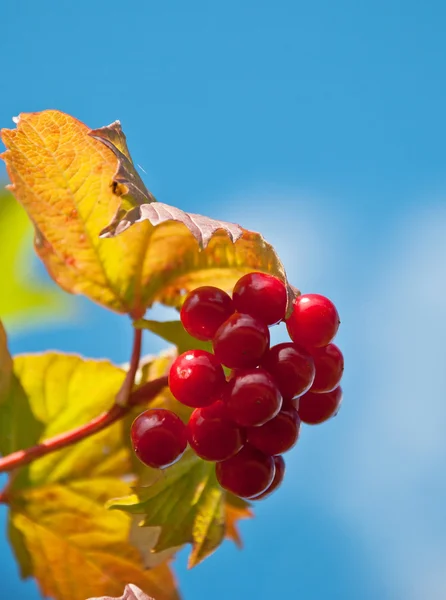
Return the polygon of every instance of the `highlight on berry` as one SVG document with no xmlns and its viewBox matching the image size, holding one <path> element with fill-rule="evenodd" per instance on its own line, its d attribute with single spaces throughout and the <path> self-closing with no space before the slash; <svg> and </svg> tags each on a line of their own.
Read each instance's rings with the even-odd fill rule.
<svg viewBox="0 0 446 600">
<path fill-rule="evenodd" d="M 281 484 L 285 475 L 285 462 L 282 455 L 295 447 L 303 424 L 313 425 L 325 422 L 338 413 L 342 399 L 341 380 L 344 368 L 344 360 L 341 350 L 333 342 L 340 324 L 337 308 L 328 298 L 318 294 L 302 294 L 295 299 L 290 316 L 286 318 L 287 294 L 284 282 L 269 274 L 254 272 L 241 277 L 234 286 L 231 296 L 223 290 L 212 286 L 197 287 L 187 295 L 180 312 L 180 320 L 187 333 L 198 340 L 210 342 L 213 351 L 191 349 L 179 355 L 172 363 L 169 374 L 169 388 L 175 399 L 191 411 L 187 422 L 168 409 L 148 409 L 136 418 L 131 427 L 131 440 L 136 454 L 143 463 L 153 468 L 165 469 L 178 461 L 188 446 L 203 460 L 214 462 L 217 479 L 222 488 L 242 498 L 260 500 L 269 497 Z M 291 341 L 270 346 L 269 327 L 284 321 Z"/>
</svg>

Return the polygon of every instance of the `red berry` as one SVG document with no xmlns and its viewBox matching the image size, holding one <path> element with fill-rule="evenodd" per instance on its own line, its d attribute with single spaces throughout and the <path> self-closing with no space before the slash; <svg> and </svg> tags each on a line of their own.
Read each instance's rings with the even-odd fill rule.
<svg viewBox="0 0 446 600">
<path fill-rule="evenodd" d="M 228 294 L 219 288 L 212 286 L 204 286 L 195 289 L 188 294 L 182 306 L 180 313 L 180 318 L 184 328 L 189 334 L 197 339 L 206 341 L 212 339 L 220 326 L 234 311 L 233 302 Z"/>
<path fill-rule="evenodd" d="M 339 385 L 343 374 L 344 366 L 344 358 L 339 348 L 333 343 L 321 348 L 315 349 L 312 353 L 316 370 L 316 374 L 312 385 L 309 391 L 318 393 L 329 392 Z"/>
<path fill-rule="evenodd" d="M 187 436 L 186 427 L 179 417 L 174 413 L 166 409 L 149 409 L 139 415 L 133 422 L 131 428 L 131 439 L 134 450 L 139 459 L 145 464 L 153 468 L 164 468 L 169 466 L 176 462 L 183 454 L 187 445 Z"/>
<path fill-rule="evenodd" d="M 293 311 L 290 317 L 286 321 L 287 329 L 291 339 L 297 344 L 309 348 L 321 347 L 329 344 L 336 335 L 340 323 L 338 313 L 333 303 L 327 298 L 318 294 L 307 294 L 297 297 L 293 305 Z"/>
<path fill-rule="evenodd" d="M 292 448 L 296 443 L 298 439 L 300 430 L 300 420 L 298 412 L 291 404 L 285 406 L 275 417 L 259 427 L 252 427 L 247 430 L 247 442 L 254 447 L 266 454 L 271 455 L 278 455 L 286 452 Z"/>
<path fill-rule="evenodd" d="M 273 379 L 269 373 L 262 368 L 241 370 L 231 378 L 226 389 L 225 398 L 230 418 L 242 427 L 249 427 L 262 425 L 277 415 L 281 408 L 282 404 L 282 397 Z"/>
<path fill-rule="evenodd" d="M 201 350 L 190 350 L 178 356 L 173 363 L 170 369 L 169 376 L 169 385 L 171 392 L 176 399 L 183 404 L 190 407 L 202 407 L 212 404 L 222 393 L 226 382 L 223 368 L 214 355 L 208 352 Z"/>
<path fill-rule="evenodd" d="M 273 480 L 269 487 L 262 493 L 252 499 L 257 501 L 264 499 L 270 496 L 281 484 L 284 478 L 285 472 L 285 462 L 282 456 L 274 456 L 275 470 L 275 475 Z"/>
<path fill-rule="evenodd" d="M 287 292 L 284 283 L 276 277 L 265 273 L 257 272 L 252 272 L 241 277 L 236 284 L 233 290 L 233 300 L 235 308 L 239 312 L 249 314 L 268 325 L 273 325 L 283 320 L 285 316 L 287 301 Z"/>
<path fill-rule="evenodd" d="M 226 404 L 222 401 L 218 401 L 208 407 L 198 408 L 194 410 L 191 416 L 187 427 L 189 444 L 198 456 L 209 461 L 220 461 L 225 460 L 233 456 L 243 447 L 245 435 L 239 427 L 228 417 Z"/>
<path fill-rule="evenodd" d="M 272 347 L 266 354 L 262 362 L 262 366 L 271 373 L 284 399 L 289 399 L 301 395 L 310 389 L 315 376 L 315 368 L 313 358 L 303 349 L 291 343 L 282 343 Z"/>
<path fill-rule="evenodd" d="M 219 328 L 216 333 L 213 340 L 213 347 L 215 355 L 222 364 L 229 368 L 245 368 L 254 367 L 258 365 L 269 346 L 270 338 L 268 327 L 262 322 L 249 315 L 241 313 L 235 313 L 228 318 Z"/>
<path fill-rule="evenodd" d="M 273 457 L 264 454 L 256 449 L 246 445 L 239 453 L 229 459 L 216 464 L 216 477 L 221 486 L 225 489 L 240 497 L 249 498 L 256 496 L 264 492 L 270 485 L 274 479 L 275 471 L 275 465 Z"/>
<path fill-rule="evenodd" d="M 309 424 L 319 424 L 335 416 L 339 409 L 342 399 L 342 388 L 339 386 L 332 391 L 325 393 L 318 393 L 308 392 L 299 398 L 299 407 L 298 411 L 302 422 Z"/>
</svg>

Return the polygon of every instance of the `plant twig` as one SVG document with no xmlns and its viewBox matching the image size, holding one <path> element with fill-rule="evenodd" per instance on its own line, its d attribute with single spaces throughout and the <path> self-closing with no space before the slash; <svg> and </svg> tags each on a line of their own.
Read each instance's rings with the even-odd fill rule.
<svg viewBox="0 0 446 600">
<path fill-rule="evenodd" d="M 140 360 L 142 341 L 142 329 L 134 329 L 133 348 L 128 371 L 121 387 L 117 394 L 115 401 L 117 405 L 123 407 L 127 405 L 131 391 L 133 387 Z"/>
<path fill-rule="evenodd" d="M 163 376 L 147 383 L 131 393 L 126 406 L 120 406 L 115 404 L 107 411 L 83 425 L 48 439 L 32 447 L 18 451 L 0 458 L 0 473 L 10 471 L 16 468 L 21 467 L 30 463 L 38 458 L 71 445 L 99 432 L 126 416 L 134 406 L 140 403 L 147 402 L 154 398 L 167 384 L 167 376 Z M 3 493 L 0 491 L 0 503 L 5 501 Z"/>
</svg>

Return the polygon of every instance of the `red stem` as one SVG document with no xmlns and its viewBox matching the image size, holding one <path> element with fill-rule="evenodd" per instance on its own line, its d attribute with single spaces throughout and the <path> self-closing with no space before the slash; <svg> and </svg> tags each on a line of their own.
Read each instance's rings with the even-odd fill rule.
<svg viewBox="0 0 446 600">
<path fill-rule="evenodd" d="M 122 407 L 126 406 L 132 389 L 139 364 L 141 352 L 142 340 L 142 329 L 134 329 L 134 335 L 132 353 L 129 368 L 124 381 L 120 389 L 117 394 L 115 401 L 115 404 Z"/>
<path fill-rule="evenodd" d="M 121 387 L 116 396 L 115 403 L 109 410 L 83 425 L 48 439 L 30 448 L 20 450 L 0 458 L 0 473 L 9 471 L 28 464 L 38 458 L 55 451 L 64 448 L 99 432 L 126 416 L 136 404 L 151 401 L 167 384 L 167 375 L 146 383 L 136 390 L 132 391 L 133 386 L 140 359 L 142 336 L 142 330 L 135 329 L 132 354 L 128 371 Z M 6 487 L 0 494 L 0 503 L 7 501 L 8 491 Z"/>
<path fill-rule="evenodd" d="M 163 376 L 145 384 L 131 394 L 127 406 L 119 406 L 115 403 L 109 411 L 102 414 L 83 425 L 48 439 L 32 447 L 22 450 L 17 451 L 0 459 L 0 473 L 8 471 L 28 464 L 36 459 L 45 455 L 73 444 L 101 431 L 127 415 L 136 404 L 146 402 L 155 397 L 167 384 L 167 376 Z M 2 496 L 0 492 L 0 503 L 2 500 Z"/>
</svg>

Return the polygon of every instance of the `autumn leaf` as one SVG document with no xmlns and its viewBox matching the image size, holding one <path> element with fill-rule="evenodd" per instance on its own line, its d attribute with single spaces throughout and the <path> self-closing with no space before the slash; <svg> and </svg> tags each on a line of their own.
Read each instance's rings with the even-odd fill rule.
<svg viewBox="0 0 446 600">
<path fill-rule="evenodd" d="M 128 424 L 120 421 L 106 429 L 73 445 L 40 458 L 20 470 L 10 481 L 7 497 L 10 509 L 8 529 L 12 547 L 19 562 L 23 577 L 35 577 L 43 595 L 59 600 L 85 600 L 88 596 L 119 595 L 129 580 L 158 600 L 176 600 L 178 596 L 173 576 L 166 561 L 150 570 L 145 570 L 142 557 L 137 547 L 130 542 L 132 519 L 127 514 L 108 511 L 104 504 L 112 498 L 130 492 L 129 482 L 135 481 L 128 442 Z M 85 360 L 78 356 L 47 353 L 39 355 L 17 356 L 14 361 L 14 377 L 20 389 L 20 397 L 13 387 L 0 406 L 1 441 L 6 434 L 5 445 L 14 448 L 18 439 L 21 447 L 26 447 L 87 422 L 112 406 L 116 392 L 125 376 L 124 371 L 106 361 Z M 31 415 L 35 424 L 30 428 L 28 419 Z M 21 401 L 13 411 L 18 397 Z"/>
<path fill-rule="evenodd" d="M 162 528 L 154 550 L 159 551 L 191 543 L 192 549 L 189 559 L 189 567 L 195 566 L 216 550 L 226 535 L 235 539 L 235 523 L 237 519 L 252 516 L 247 506 L 236 515 L 229 508 L 227 513 L 226 493 L 219 485 L 215 476 L 215 465 L 200 459 L 190 451 L 177 464 L 171 467 L 149 487 L 139 487 L 134 490 L 134 494 L 110 501 L 109 506 L 136 515 L 141 515 L 141 525 Z"/>
<path fill-rule="evenodd" d="M 242 229 L 237 225 L 186 213 L 176 208 L 157 202 L 144 185 L 133 164 L 119 122 L 101 129 L 91 130 L 75 119 L 57 110 L 19 115 L 16 130 L 2 130 L 2 138 L 7 150 L 3 155 L 12 184 L 11 190 L 27 211 L 36 228 L 36 250 L 56 282 L 68 292 L 85 294 L 93 300 L 113 310 L 139 318 L 155 301 L 171 306 L 180 306 L 187 291 L 203 284 L 215 284 L 228 291 L 242 274 L 255 270 L 272 273 L 286 282 L 285 271 L 275 251 L 260 234 Z M 289 286 L 289 301 L 296 292 Z"/>
<path fill-rule="evenodd" d="M 87 600 L 156 600 L 149 597 L 136 586 L 132 584 L 129 584 L 125 587 L 124 592 L 119 598 L 108 596 L 103 596 L 99 598 L 91 598 Z"/>
</svg>

